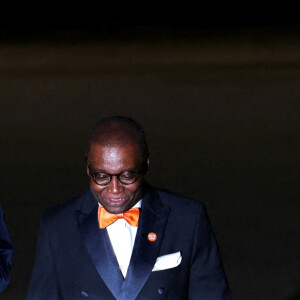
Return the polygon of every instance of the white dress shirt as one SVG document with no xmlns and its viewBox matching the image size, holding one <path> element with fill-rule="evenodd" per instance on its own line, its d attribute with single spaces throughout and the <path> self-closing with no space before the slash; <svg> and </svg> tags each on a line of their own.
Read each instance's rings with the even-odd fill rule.
<svg viewBox="0 0 300 300">
<path fill-rule="evenodd" d="M 106 227 L 111 243 L 121 271 L 125 279 L 126 276 L 131 257 L 132 252 L 137 231 L 137 227 L 132 226 L 127 223 L 124 219 L 119 219 L 110 225 Z M 141 199 L 134 207 L 140 208 L 142 201 Z"/>
</svg>

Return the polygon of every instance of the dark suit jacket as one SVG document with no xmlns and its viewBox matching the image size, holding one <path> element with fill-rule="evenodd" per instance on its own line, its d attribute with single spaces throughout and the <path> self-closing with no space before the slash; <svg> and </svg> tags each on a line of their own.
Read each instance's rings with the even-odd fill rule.
<svg viewBox="0 0 300 300">
<path fill-rule="evenodd" d="M 227 300 L 231 299 L 222 267 L 216 242 L 213 232 L 207 218 L 203 205 L 198 202 L 150 187 L 148 187 L 143 199 L 137 234 L 129 267 L 125 280 L 123 278 L 116 259 L 106 230 L 98 230 L 97 215 L 98 204 L 89 191 L 74 199 L 46 211 L 42 217 L 35 262 L 29 289 L 27 300 L 72 300 L 86 298 L 92 300 L 126 300 L 141 299 L 148 300 L 163 299 L 182 300 L 186 299 L 209 300 Z M 174 268 L 152 272 L 157 257 L 180 251 L 182 255 L 182 260 L 180 265 Z M 158 239 L 154 242 L 150 242 L 147 237 L 150 232 L 156 233 Z"/>
<path fill-rule="evenodd" d="M 8 232 L 3 216 L 3 212 L 0 204 L 0 292 L 2 292 L 7 286 L 9 282 L 10 277 L 9 274 L 10 268 L 12 261 L 12 257 L 13 251 L 10 238 Z"/>
</svg>

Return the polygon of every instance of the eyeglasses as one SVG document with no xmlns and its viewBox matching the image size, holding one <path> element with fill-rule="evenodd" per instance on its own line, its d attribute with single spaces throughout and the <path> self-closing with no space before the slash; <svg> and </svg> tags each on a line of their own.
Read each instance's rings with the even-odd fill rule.
<svg viewBox="0 0 300 300">
<path fill-rule="evenodd" d="M 89 172 L 93 179 L 96 184 L 102 186 L 108 185 L 111 181 L 113 176 L 116 176 L 120 183 L 125 184 L 123 185 L 128 185 L 132 184 L 138 180 L 139 174 L 144 173 L 146 172 L 147 168 L 147 163 L 143 162 L 136 172 L 134 171 L 126 170 L 120 173 L 115 174 L 111 174 L 106 172 L 101 171 L 99 172 L 94 172 L 91 168 L 88 161 L 87 162 L 87 167 L 88 165 Z"/>
</svg>

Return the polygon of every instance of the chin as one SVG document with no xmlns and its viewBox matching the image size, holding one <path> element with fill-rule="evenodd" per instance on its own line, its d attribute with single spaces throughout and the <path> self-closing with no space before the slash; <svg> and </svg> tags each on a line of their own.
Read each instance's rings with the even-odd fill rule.
<svg viewBox="0 0 300 300">
<path fill-rule="evenodd" d="M 104 207 L 107 211 L 113 214 L 120 214 L 126 211 L 127 211 L 127 209 L 123 207 L 114 207 L 108 206 L 110 207 L 105 208 L 107 207 Z"/>
</svg>

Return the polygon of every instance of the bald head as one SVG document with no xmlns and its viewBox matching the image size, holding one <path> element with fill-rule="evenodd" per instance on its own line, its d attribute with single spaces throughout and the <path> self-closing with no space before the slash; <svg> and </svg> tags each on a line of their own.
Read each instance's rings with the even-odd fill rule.
<svg viewBox="0 0 300 300">
<path fill-rule="evenodd" d="M 90 146 L 94 143 L 98 144 L 102 146 L 109 147 L 125 146 L 129 144 L 135 144 L 139 150 L 142 159 L 147 159 L 149 156 L 148 148 L 145 134 L 143 130 L 139 124 L 135 121 L 133 119 L 121 116 L 114 116 L 105 118 L 98 122 L 92 129 L 89 136 L 87 154 L 89 153 Z"/>
</svg>

